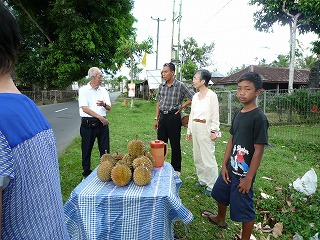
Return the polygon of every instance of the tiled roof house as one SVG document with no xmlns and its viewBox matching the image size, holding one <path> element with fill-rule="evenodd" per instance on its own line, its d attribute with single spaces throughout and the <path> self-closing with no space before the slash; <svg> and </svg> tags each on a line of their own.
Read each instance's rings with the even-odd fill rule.
<svg viewBox="0 0 320 240">
<path fill-rule="evenodd" d="M 238 80 L 242 74 L 253 71 L 257 73 L 262 77 L 263 83 L 263 88 L 267 90 L 270 89 L 288 89 L 289 77 L 289 68 L 272 67 L 268 66 L 250 65 L 244 69 L 237 72 L 229 76 L 222 78 L 218 79 L 214 79 L 214 84 L 218 87 L 223 87 L 232 85 L 236 85 Z M 308 85 L 310 71 L 302 69 L 295 69 L 294 73 L 294 77 L 293 88 L 298 89 Z"/>
<path fill-rule="evenodd" d="M 213 71 L 212 73 L 211 71 L 211 75 L 212 77 L 209 83 L 211 85 L 218 81 L 224 77 L 224 75 L 217 71 Z"/>
</svg>

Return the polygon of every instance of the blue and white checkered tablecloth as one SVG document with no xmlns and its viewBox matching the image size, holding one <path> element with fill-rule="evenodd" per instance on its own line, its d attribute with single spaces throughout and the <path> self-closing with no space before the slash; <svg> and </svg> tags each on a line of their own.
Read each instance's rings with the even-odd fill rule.
<svg viewBox="0 0 320 240">
<path fill-rule="evenodd" d="M 97 178 L 96 169 L 83 181 L 73 190 L 64 207 L 67 226 L 71 239 L 86 240 L 134 240 L 161 239 L 166 240 L 173 239 L 173 219 L 180 219 L 185 225 L 193 221 L 193 215 L 188 209 L 184 207 L 178 194 L 182 182 L 170 164 L 165 162 L 164 166 L 153 170 L 152 179 L 150 183 L 146 186 L 137 186 L 132 180 L 129 185 L 122 187 L 115 185 L 112 181 L 103 183 Z"/>
</svg>

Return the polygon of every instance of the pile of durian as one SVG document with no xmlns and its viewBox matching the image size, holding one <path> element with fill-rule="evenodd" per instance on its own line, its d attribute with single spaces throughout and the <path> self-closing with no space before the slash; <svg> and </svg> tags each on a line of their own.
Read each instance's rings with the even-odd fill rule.
<svg viewBox="0 0 320 240">
<path fill-rule="evenodd" d="M 146 151 L 145 143 L 137 139 L 128 142 L 127 148 L 128 154 L 120 153 L 110 154 L 106 153 L 101 157 L 99 167 L 98 165 L 97 174 L 98 178 L 103 182 L 112 181 L 119 186 L 126 186 L 133 179 L 134 183 L 139 186 L 145 186 L 151 181 L 154 162 L 152 155 Z"/>
</svg>

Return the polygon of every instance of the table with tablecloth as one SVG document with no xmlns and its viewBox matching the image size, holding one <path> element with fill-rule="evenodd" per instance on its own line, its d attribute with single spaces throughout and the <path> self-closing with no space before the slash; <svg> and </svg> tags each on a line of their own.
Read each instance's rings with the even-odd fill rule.
<svg viewBox="0 0 320 240">
<path fill-rule="evenodd" d="M 122 240 L 135 239 L 143 240 L 150 239 L 173 239 L 173 224 L 174 220 L 180 220 L 186 225 L 190 223 L 193 219 L 192 213 L 183 205 L 178 193 L 182 181 L 173 169 L 170 163 L 165 162 L 164 166 L 159 168 L 154 168 L 152 174 L 152 178 L 149 184 L 145 186 L 137 186 L 132 180 L 128 185 L 123 187 L 115 185 L 112 181 L 106 182 L 101 182 L 97 176 L 97 168 L 73 190 L 69 198 L 65 203 L 64 208 L 67 226 L 71 239 L 87 240 L 116 239 L 124 239 Z"/>
</svg>

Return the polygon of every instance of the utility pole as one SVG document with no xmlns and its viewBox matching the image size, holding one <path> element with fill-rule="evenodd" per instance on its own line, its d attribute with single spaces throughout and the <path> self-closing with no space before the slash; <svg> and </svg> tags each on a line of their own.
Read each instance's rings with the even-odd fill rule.
<svg viewBox="0 0 320 240">
<path fill-rule="evenodd" d="M 179 62 L 178 63 L 178 67 L 177 72 L 179 73 L 179 77 L 180 81 L 182 80 L 182 76 L 181 71 L 182 62 L 180 58 L 180 51 L 181 47 L 180 38 L 180 27 L 182 15 L 182 0 L 180 0 L 179 11 L 179 16 L 178 21 L 179 25 L 178 30 L 178 44 L 177 53 Z"/>
<path fill-rule="evenodd" d="M 176 75 L 179 74 L 179 78 L 181 82 L 182 76 L 180 72 L 181 61 L 180 58 L 180 51 L 181 47 L 180 40 L 180 26 L 182 15 L 182 0 L 180 0 L 179 9 L 179 13 L 177 17 L 175 15 L 175 0 L 173 2 L 173 7 L 172 26 L 172 34 L 171 53 L 171 62 L 172 62 L 176 64 Z M 174 28 L 176 19 L 178 22 L 178 34 L 177 45 L 174 45 Z"/>
<path fill-rule="evenodd" d="M 162 19 L 162 20 L 158 18 L 153 18 L 151 15 L 151 19 L 154 20 L 158 21 L 157 22 L 157 42 L 156 57 L 156 69 L 158 69 L 158 54 L 159 38 L 159 23 L 160 21 L 164 21 L 167 19 Z"/>
<path fill-rule="evenodd" d="M 173 0 L 173 5 L 172 20 L 172 34 L 171 49 L 171 59 L 174 59 L 174 51 L 175 53 L 174 48 L 174 23 L 176 19 L 175 16 L 175 0 Z"/>
</svg>

